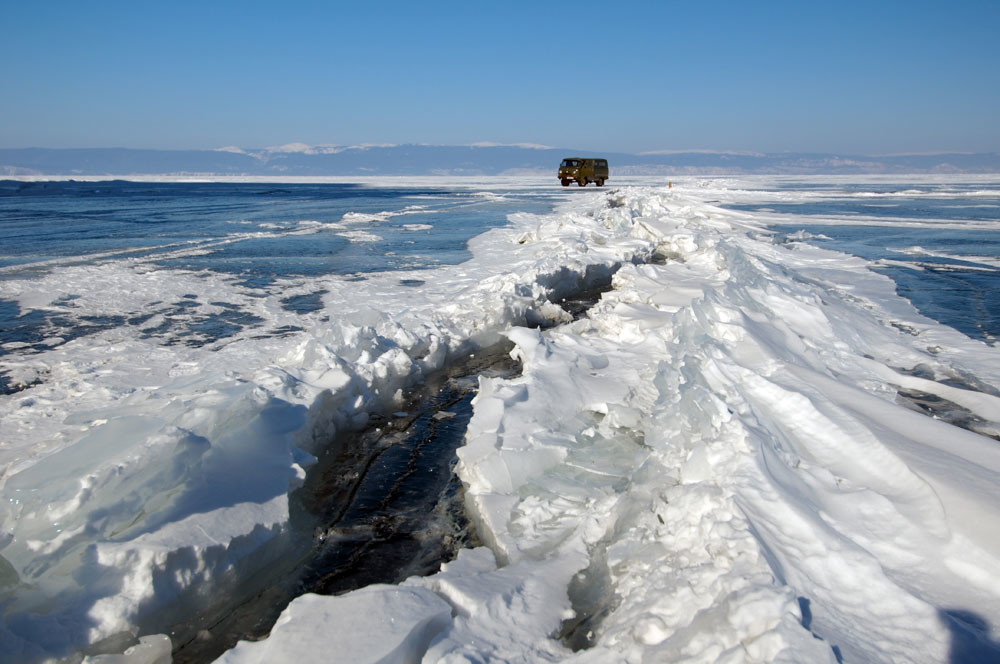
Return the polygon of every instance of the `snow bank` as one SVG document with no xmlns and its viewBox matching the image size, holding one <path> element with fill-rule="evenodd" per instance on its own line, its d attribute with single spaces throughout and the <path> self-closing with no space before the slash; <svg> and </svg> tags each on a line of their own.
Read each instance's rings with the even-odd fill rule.
<svg viewBox="0 0 1000 664">
<path fill-rule="evenodd" d="M 399 661 L 664 661 L 927 662 L 998 657 L 995 635 L 1000 609 L 1000 539 L 992 526 L 1000 517 L 1000 449 L 996 441 L 934 418 L 906 400 L 907 389 L 938 396 L 994 431 L 999 419 L 1000 357 L 995 349 L 922 317 L 861 260 L 795 242 L 775 242 L 746 215 L 711 207 L 682 189 L 634 189 L 581 198 L 588 206 L 565 211 L 530 230 L 521 219 L 520 247 L 587 253 L 638 240 L 653 244 L 659 263 L 625 264 L 614 276 L 614 287 L 584 319 L 543 332 L 519 327 L 506 332 L 525 366 L 520 378 L 483 378 L 457 471 L 467 486 L 467 506 L 489 548 L 467 551 L 434 576 L 334 597 L 304 597 L 293 602 L 267 642 L 237 646 L 222 661 L 256 662 L 272 640 L 318 655 L 329 642 L 353 643 L 374 662 L 383 656 L 366 643 L 406 643 Z M 324 612 L 323 627 L 310 632 L 294 626 L 304 608 Z M 413 610 L 388 600 L 403 591 L 420 600 Z M 376 610 L 379 620 L 359 625 L 352 615 Z M 441 614 L 435 596 L 451 606 L 450 615 Z"/>
<path fill-rule="evenodd" d="M 116 298 L 135 303 L 177 300 L 170 327 L 154 317 L 137 335 L 135 326 L 120 326 L 30 352 L 20 348 L 3 358 L 3 367 L 24 389 L 0 399 L 1 444 L 0 575 L 5 605 L 0 632 L 0 658 L 33 661 L 62 656 L 88 644 L 120 642 L 140 633 L 174 630 L 192 611 L 239 598 L 242 578 L 280 565 L 295 536 L 312 536 L 308 523 L 292 533 L 288 497 L 318 453 L 338 441 L 338 433 L 364 427 L 371 414 L 398 411 L 406 391 L 432 372 L 478 347 L 495 343 L 511 325 L 562 322 L 570 317 L 551 301 L 608 278 L 616 264 L 652 254 L 654 243 L 634 236 L 632 226 L 606 227 L 570 208 L 555 216 L 514 215 L 511 228 L 485 233 L 470 244 L 476 258 L 459 266 L 405 273 L 410 282 L 424 281 L 419 291 L 401 284 L 397 273 L 357 282 L 331 277 L 289 282 L 272 297 L 246 291 L 224 275 L 151 269 L 144 262 L 123 260 L 56 268 L 37 279 L 11 279 L 4 283 L 4 297 L 16 298 L 23 310 L 41 306 L 92 283 L 74 302 L 86 311 L 113 311 Z M 181 332 L 233 302 L 262 323 L 213 343 Z M 286 310 L 282 298 L 299 295 L 322 297 L 322 309 L 306 314 Z"/>
<path fill-rule="evenodd" d="M 273 637 L 259 642 L 243 642 L 216 661 L 257 662 L 261 664 L 298 664 L 316 659 L 318 645 L 326 653 L 334 652 L 349 653 L 352 661 L 397 662 L 418 661 L 434 636 L 451 621 L 451 606 L 433 592 L 415 588 L 374 585 L 335 599 L 314 595 L 305 595 L 295 600 L 283 613 L 275 627 Z M 338 629 L 330 630 L 329 624 L 336 624 Z"/>
</svg>

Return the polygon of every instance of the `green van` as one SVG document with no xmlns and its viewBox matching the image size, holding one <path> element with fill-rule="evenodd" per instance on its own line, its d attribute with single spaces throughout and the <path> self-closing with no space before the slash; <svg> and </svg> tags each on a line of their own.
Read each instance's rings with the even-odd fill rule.
<svg viewBox="0 0 1000 664">
<path fill-rule="evenodd" d="M 606 159 L 592 158 L 567 158 L 562 160 L 558 172 L 558 177 L 563 187 L 569 185 L 572 180 L 582 187 L 592 181 L 601 187 L 609 176 L 608 163 Z"/>
</svg>

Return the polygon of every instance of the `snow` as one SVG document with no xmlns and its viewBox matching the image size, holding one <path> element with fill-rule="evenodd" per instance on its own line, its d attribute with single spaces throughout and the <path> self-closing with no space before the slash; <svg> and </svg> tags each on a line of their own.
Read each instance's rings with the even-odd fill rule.
<svg viewBox="0 0 1000 664">
<path fill-rule="evenodd" d="M 520 246 L 508 229 L 474 239 L 475 261 L 438 270 L 408 271 L 406 277 L 427 282 L 419 291 L 399 286 L 397 273 L 358 282 L 334 277 L 289 283 L 270 297 L 246 292 L 224 275 L 153 269 L 142 259 L 59 266 L 38 279 L 6 279 L 3 293 L 27 311 L 73 293 L 80 308 L 114 314 L 140 310 L 144 303 L 190 296 L 200 307 L 183 315 L 194 319 L 211 302 L 238 303 L 264 322 L 263 330 L 307 329 L 270 335 L 257 328 L 203 347 L 140 337 L 125 327 L 110 329 L 39 352 L 6 356 L 3 365 L 17 383 L 31 386 L 0 401 L 3 549 L 17 591 L 8 603 L 0 637 L 0 650 L 6 657 L 43 658 L 157 623 L 157 615 L 179 615 L 211 583 L 221 584 L 217 596 L 280 558 L 289 533 L 288 492 L 300 485 L 306 468 L 337 433 L 364 427 L 370 415 L 400 410 L 404 391 L 455 358 L 495 341 L 512 325 L 564 319 L 567 314 L 548 299 L 578 289 L 614 263 L 651 250 L 648 242 L 630 240 L 606 249 L 591 250 L 570 231 L 546 248 Z M 304 317 L 282 307 L 282 297 L 323 291 L 323 310 Z M 520 223 L 535 225 L 543 221 L 524 216 Z M 155 318 L 143 330 L 159 327 Z"/>
<path fill-rule="evenodd" d="M 593 201 L 592 215 L 602 226 L 627 227 L 655 242 L 666 264 L 624 265 L 614 276 L 614 289 L 581 321 L 542 332 L 517 327 L 508 333 L 525 367 L 521 378 L 483 379 L 457 472 L 468 486 L 467 503 L 481 533 L 505 572 L 517 571 L 522 587 L 504 589 L 504 607 L 517 607 L 517 617 L 560 608 L 572 616 L 574 603 L 608 613 L 590 638 L 590 648 L 574 653 L 557 640 L 551 618 L 540 631 L 499 610 L 486 625 L 471 622 L 460 613 L 414 661 L 465 661 L 461 657 L 526 661 L 831 661 L 944 661 L 956 642 L 953 615 L 961 608 L 993 621 L 1000 612 L 1000 544 L 988 524 L 997 522 L 1000 450 L 993 441 L 896 404 L 894 385 L 932 392 L 996 423 L 996 396 L 938 382 L 970 371 L 996 385 L 998 364 L 995 350 L 923 318 L 894 295 L 892 282 L 866 270 L 861 260 L 799 244 L 775 245 L 763 233 L 749 233 L 746 217 L 711 207 L 675 190 L 631 190 Z M 403 584 L 433 589 L 449 602 L 456 574 L 477 590 L 472 606 L 487 607 L 496 595 L 479 570 L 463 573 L 451 564 L 436 575 Z M 932 368 L 937 380 L 921 379 L 903 372 L 918 365 Z M 546 242 L 550 227 L 521 235 L 526 244 Z M 917 331 L 909 335 L 890 323 L 904 320 Z M 587 215 L 565 211 L 566 225 Z"/>
<path fill-rule="evenodd" d="M 935 395 L 979 418 L 980 429 L 1000 428 L 1000 359 L 995 348 L 923 317 L 863 260 L 805 244 L 805 236 L 778 243 L 755 216 L 706 203 L 755 197 L 735 181 L 693 182 L 575 194 L 552 215 L 512 214 L 511 228 L 488 232 L 471 242 L 472 262 L 406 275 L 427 282 L 420 291 L 390 288 L 395 276 L 361 282 L 321 281 L 325 308 L 339 315 L 292 336 L 232 342 L 207 352 L 107 332 L 13 360 L 23 376 L 44 376 L 43 382 L 1 401 L 5 557 L 24 584 L 7 605 L 0 641 L 4 657 L 43 658 L 146 625 L 157 611 L 184 613 L 195 586 L 237 582 L 280 558 L 289 527 L 288 492 L 298 486 L 316 454 L 337 432 L 364 425 L 370 414 L 400 411 L 399 393 L 471 348 L 508 337 L 524 367 L 518 378 L 482 378 L 457 470 L 466 488 L 466 505 L 485 546 L 465 551 L 434 575 L 331 597 L 304 595 L 288 605 L 267 640 L 240 643 L 219 660 L 228 663 L 318 660 L 336 649 L 355 661 L 804 662 L 865 661 L 941 662 L 957 651 L 995 655 L 1000 586 L 1000 455 L 996 441 L 905 406 L 900 389 Z M 613 273 L 613 288 L 579 321 L 548 302 Z M 226 282 L 204 275 L 181 287 L 233 297 Z M 291 323 L 290 315 L 265 297 L 254 310 L 276 326 Z M 137 275 L 128 265 L 110 264 L 101 275 L 123 284 Z M 26 304 L 41 296 L 24 285 L 17 295 Z M 542 330 L 527 327 L 540 320 L 563 324 Z M 195 279 L 157 271 L 155 279 Z"/>
<path fill-rule="evenodd" d="M 373 585 L 342 597 L 332 598 L 315 595 L 305 595 L 295 600 L 281 616 L 273 637 L 259 642 L 242 642 L 217 661 L 257 662 L 261 664 L 296 664 L 316 659 L 317 645 L 325 652 L 342 652 L 359 661 L 384 662 L 420 661 L 413 657 L 426 649 L 434 636 L 451 621 L 451 606 L 434 592 L 415 588 Z M 373 632 L 379 635 L 378 639 L 369 638 Z"/>
</svg>

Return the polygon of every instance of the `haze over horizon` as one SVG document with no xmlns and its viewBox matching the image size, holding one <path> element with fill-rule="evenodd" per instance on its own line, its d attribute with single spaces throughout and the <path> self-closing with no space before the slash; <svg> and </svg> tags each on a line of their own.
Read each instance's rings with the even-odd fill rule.
<svg viewBox="0 0 1000 664">
<path fill-rule="evenodd" d="M 907 153 L 1000 151 L 1000 54 L 1000 4 L 990 2 L 793 3 L 699 5 L 659 2 L 605 3 L 588 0 L 569 6 L 512 2 L 500 7 L 441 1 L 428 6 L 396 1 L 370 6 L 299 2 L 281 6 L 182 2 L 150 7 L 126 2 L 9 4 L 0 31 L 0 52 L 6 65 L 0 74 L 0 147 L 189 149 L 260 148 L 301 142 L 307 145 L 524 143 L 630 153 L 657 151 L 812 152 L 873 155 Z"/>
<path fill-rule="evenodd" d="M 544 150 L 560 149 L 587 150 L 587 146 L 550 145 L 523 141 L 506 142 L 483 141 L 455 144 L 424 142 L 335 144 L 330 142 L 313 144 L 300 141 L 292 141 L 281 145 L 255 146 L 241 146 L 235 145 L 192 147 L 187 150 L 229 152 L 245 154 L 282 153 L 314 154 L 335 153 L 349 150 L 414 146 L 418 147 L 479 148 L 503 147 Z M 643 156 L 660 155 L 737 155 L 756 156 L 786 154 L 806 154 L 806 152 L 787 150 L 773 151 L 693 148 L 687 149 L 667 149 L 634 151 L 610 150 L 604 151 Z M 882 157 L 959 154 L 985 154 L 995 152 L 991 150 L 916 150 L 878 153 L 858 153 L 854 156 Z M 120 146 L 81 146 L 81 149 L 101 149 L 172 150 L 175 148 L 124 148 Z M 36 149 L 66 149 L 62 148 L 41 148 L 29 146 Z M 832 155 L 845 153 L 822 153 Z"/>
</svg>

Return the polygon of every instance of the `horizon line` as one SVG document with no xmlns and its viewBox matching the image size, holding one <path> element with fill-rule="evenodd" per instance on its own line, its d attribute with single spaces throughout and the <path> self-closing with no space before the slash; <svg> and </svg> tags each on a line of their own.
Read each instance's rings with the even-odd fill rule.
<svg viewBox="0 0 1000 664">
<path fill-rule="evenodd" d="M 296 142 L 261 148 L 247 148 L 231 145 L 219 147 L 183 148 L 130 147 L 118 146 L 56 147 L 29 146 L 25 147 L 0 147 L 0 150 L 44 150 L 48 151 L 109 150 L 167 152 L 222 152 L 257 157 L 268 154 L 303 154 L 310 155 L 335 154 L 343 152 L 403 147 L 477 148 L 481 149 L 500 148 L 518 148 L 528 150 L 559 150 L 569 152 L 582 152 L 575 148 L 566 148 L 528 142 L 505 143 L 485 141 L 470 143 L 457 143 L 453 144 L 420 142 L 406 143 L 365 143 L 345 145 L 329 144 L 311 144 Z M 865 153 L 861 152 L 829 152 L 813 150 L 793 150 L 773 151 L 692 148 L 688 149 L 663 149 L 632 152 L 621 150 L 588 150 L 595 153 L 615 153 L 641 157 L 693 154 L 704 155 L 732 155 L 748 157 L 768 157 L 788 155 L 817 155 L 879 158 L 919 156 L 958 155 L 1000 155 L 1000 151 L 940 150 L 902 151 Z"/>
</svg>

